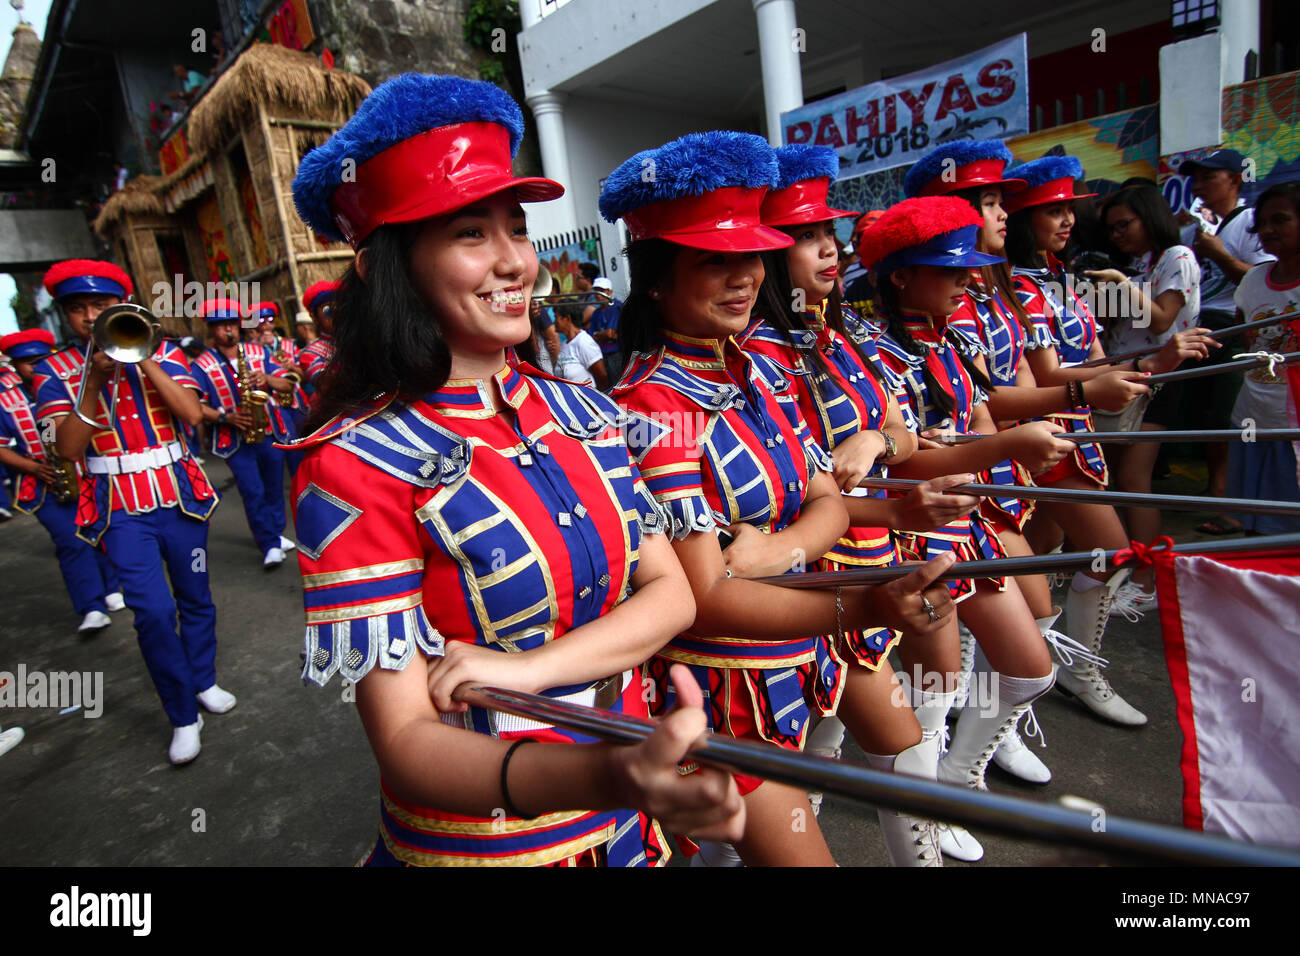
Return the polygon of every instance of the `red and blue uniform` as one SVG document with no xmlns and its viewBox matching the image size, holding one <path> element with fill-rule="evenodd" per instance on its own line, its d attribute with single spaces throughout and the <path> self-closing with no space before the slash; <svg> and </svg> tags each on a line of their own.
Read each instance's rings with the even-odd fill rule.
<svg viewBox="0 0 1300 956">
<path fill-rule="evenodd" d="M 32 474 L 17 475 L 13 506 L 24 513 L 34 515 L 50 535 L 56 549 L 56 555 L 67 591 L 77 614 L 84 616 L 92 611 L 107 612 L 104 596 L 118 590 L 119 584 L 116 572 L 104 551 L 89 545 L 76 535 L 77 500 L 58 502 L 47 484 Z M 34 408 L 24 391 L 19 388 L 0 389 L 0 444 L 5 444 L 18 454 L 42 463 L 47 461 Z"/>
<path fill-rule="evenodd" d="M 1065 278 L 1058 262 L 1052 257 L 1047 268 L 1012 267 L 1016 292 L 1032 323 L 1032 333 L 1025 343 L 1027 349 L 1056 348 L 1061 367 L 1077 366 L 1088 360 L 1097 335 L 1096 322 L 1087 305 L 1076 294 Z M 1106 460 L 1099 445 L 1079 442 L 1073 454 L 1036 479 L 1039 485 L 1051 485 L 1073 473 L 1081 474 L 1104 487 L 1108 482 L 1109 474 Z M 1046 417 L 1070 432 L 1090 431 L 1094 429 L 1090 406 L 1081 406 Z"/>
<path fill-rule="evenodd" d="M 198 464 L 190 457 L 177 423 L 162 397 L 137 364 L 123 364 L 117 380 L 115 415 L 108 421 L 111 380 L 100 389 L 95 416 L 98 426 L 86 455 L 77 518 L 78 536 L 92 544 L 102 543 L 119 575 L 126 604 L 132 611 L 142 653 L 171 723 L 180 728 L 198 720 L 195 693 L 215 685 L 216 617 L 207 575 L 207 520 L 220 499 Z M 33 367 L 38 419 L 71 415 L 84 369 L 84 352 L 73 347 L 54 354 Z M 181 349 L 164 340 L 151 359 L 179 385 L 201 392 Z"/>
<path fill-rule="evenodd" d="M 806 328 L 792 330 L 790 339 L 763 320 L 756 319 L 739 339 L 743 349 L 772 359 L 794 380 L 800 412 L 816 443 L 830 451 L 854 433 L 884 428 L 890 395 L 893 391 L 875 347 L 873 327 L 847 308 L 842 312 L 850 342 L 827 325 L 819 307 L 805 314 Z M 818 571 L 837 571 L 897 564 L 898 552 L 889 528 L 852 526 L 813 567 Z M 902 635 L 887 628 L 875 628 L 864 631 L 844 631 L 845 643 L 858 662 L 876 671 Z M 829 375 L 822 374 L 810 356 L 815 349 L 821 352 Z M 887 467 L 878 463 L 871 472 L 872 477 L 887 477 Z M 855 489 L 860 495 L 883 498 L 886 492 Z"/>
<path fill-rule="evenodd" d="M 441 654 L 445 641 L 465 641 L 508 654 L 538 648 L 601 616 L 629 596 L 643 534 L 664 532 L 665 516 L 644 485 L 621 432 L 630 422 L 627 413 L 595 391 L 511 362 L 488 381 L 451 381 L 423 400 L 404 405 L 387 396 L 362 413 L 332 422 L 299 443 L 307 452 L 295 478 L 296 524 L 307 620 L 305 680 L 322 686 L 334 673 L 358 682 L 375 667 L 397 670 Z M 657 824 L 635 811 L 556 811 L 531 820 L 481 818 L 410 804 L 381 783 L 380 837 L 366 859 L 368 864 L 473 865 L 540 865 L 589 860 L 598 853 L 608 865 L 663 865 L 669 854 Z M 442 714 L 444 724 L 505 739 L 529 737 L 545 742 L 590 742 L 584 735 L 472 707 L 466 714 Z M 640 680 L 630 671 L 616 677 L 609 702 L 617 712 L 646 716 Z M 547 689 L 544 694 L 591 705 L 597 685 L 585 684 Z M 497 415 L 490 388 L 514 411 L 513 416 Z"/>
<path fill-rule="evenodd" d="M 250 444 L 245 441 L 242 430 L 231 424 L 210 423 L 213 453 L 226 461 L 235 477 L 249 526 L 259 549 L 263 554 L 279 545 L 286 523 L 284 499 L 284 473 L 286 454 L 274 442 L 284 442 L 296 437 L 290 429 L 282 408 L 273 400 L 263 406 L 267 416 L 268 434 L 261 442 Z M 207 350 L 194 361 L 193 368 L 207 404 L 218 411 L 232 414 L 241 404 L 236 363 L 214 347 Z M 282 374 L 280 367 L 259 343 L 250 343 L 242 345 L 250 372 L 278 376 Z"/>
<path fill-rule="evenodd" d="M 1025 353 L 1026 335 L 1021 323 L 995 287 L 991 292 L 981 289 L 979 272 L 973 272 L 962 305 L 948 318 L 948 328 L 956 335 L 959 346 L 964 342 L 967 354 L 984 356 L 990 380 L 995 387 L 1015 386 L 1017 373 Z M 1033 513 L 1035 503 L 1016 497 L 991 497 L 983 500 L 981 507 L 996 529 L 1006 528 L 1021 534 Z M 1014 487 L 1032 487 L 1035 482 L 1021 463 L 1008 459 L 987 470 L 982 477 L 989 483 Z"/>
<path fill-rule="evenodd" d="M 831 459 L 812 437 L 799 411 L 793 379 L 764 355 L 744 352 L 734 340 L 696 339 L 664 331 L 657 351 L 638 354 L 612 393 L 623 406 L 658 426 L 633 427 L 627 439 L 649 490 L 669 516 L 672 536 L 681 540 L 693 533 L 714 533 L 717 526 L 748 523 L 765 532 L 780 532 L 797 518 L 815 471 L 831 471 Z M 828 640 L 819 636 L 775 642 L 723 636 L 702 637 L 687 632 L 675 638 L 650 660 L 649 672 L 659 688 L 653 705 L 656 714 L 670 710 L 676 697 L 667 673 L 674 661 L 688 665 L 704 693 L 706 714 L 712 730 L 740 738 L 763 739 L 789 749 L 801 749 L 813 711 L 822 716 L 833 715 L 843 684 L 842 664 Z M 753 778 L 737 778 L 742 792 L 752 791 L 761 782 Z"/>
<path fill-rule="evenodd" d="M 958 356 L 958 350 L 948 335 L 934 329 L 926 317 L 903 316 L 903 321 L 916 351 L 910 349 L 887 333 L 880 335 L 877 344 L 882 361 L 897 375 L 901 387 L 900 400 L 910 411 L 920 431 L 947 427 L 959 435 L 969 433 L 971 417 L 975 407 L 987 400 L 983 389 L 974 383 Z M 1006 554 L 988 521 L 977 511 L 950 524 L 921 534 L 903 533 L 898 534 L 900 550 L 905 557 L 926 561 L 940 553 L 952 550 L 960 560 L 1004 558 Z M 952 414 L 945 414 L 935 403 L 925 380 L 926 368 L 952 401 Z M 974 593 L 974 580 L 949 581 L 948 586 L 954 601 L 960 601 Z M 1003 580 L 996 578 L 999 587 L 1005 586 Z"/>
</svg>

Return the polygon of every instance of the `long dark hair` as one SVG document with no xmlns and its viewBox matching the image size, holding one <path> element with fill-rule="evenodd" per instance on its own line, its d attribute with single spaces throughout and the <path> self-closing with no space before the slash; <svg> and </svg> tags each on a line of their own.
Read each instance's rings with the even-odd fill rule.
<svg viewBox="0 0 1300 956">
<path fill-rule="evenodd" d="M 995 292 L 999 294 L 1003 302 L 1011 311 L 1024 330 L 1028 332 L 1032 330 L 1032 321 L 1015 291 L 1009 261 L 981 267 L 979 271 L 979 292 L 991 296 Z M 979 215 L 983 216 L 982 194 L 988 187 L 978 186 L 954 192 L 953 195 L 967 200 Z M 1008 253 L 1004 247 L 1004 257 Z"/>
<path fill-rule="evenodd" d="M 1039 269 L 1046 268 L 1047 262 L 1039 250 L 1033 228 L 1032 217 L 1035 206 L 1030 206 L 1011 213 L 1008 218 L 1005 251 L 1006 257 L 1011 265 L 1026 268 Z"/>
<path fill-rule="evenodd" d="M 794 309 L 794 286 L 789 270 L 787 250 L 781 249 L 761 253 L 765 269 L 765 279 L 759 291 L 758 308 L 761 315 L 794 348 L 792 331 L 807 329 L 807 323 L 803 313 Z M 826 301 L 823 315 L 827 325 L 844 339 L 857 354 L 862 364 L 880 382 L 881 373 L 862 351 L 858 343 L 847 333 L 843 316 L 842 295 L 836 281 Z M 816 380 L 820 381 L 823 376 L 829 377 L 829 367 L 820 349 L 814 348 L 807 353 L 817 371 Z"/>
<path fill-rule="evenodd" d="M 630 363 L 633 352 L 648 352 L 656 349 L 659 331 L 662 326 L 662 314 L 657 301 L 650 294 L 651 290 L 662 283 L 671 273 L 674 260 L 683 247 L 669 241 L 657 238 L 631 241 L 624 250 L 629 269 L 629 292 L 620 314 L 618 334 L 625 366 Z"/>
<path fill-rule="evenodd" d="M 436 320 L 409 281 L 410 249 L 419 223 L 381 226 L 364 243 L 366 259 L 366 281 L 362 281 L 354 263 L 343 277 L 334 308 L 334 355 L 321 377 L 320 401 L 303 426 L 306 435 L 336 416 L 354 413 L 377 394 L 395 392 L 400 400 L 413 400 L 441 388 L 449 376 L 452 356 Z"/>
<path fill-rule="evenodd" d="M 1108 196 L 1101 207 L 1100 218 L 1106 229 L 1108 250 L 1118 259 L 1122 260 L 1126 258 L 1110 240 L 1109 225 L 1106 221 L 1110 209 L 1120 205 L 1127 206 L 1143 224 L 1151 247 L 1153 264 L 1168 248 L 1181 244 L 1180 228 L 1170 208 L 1159 188 L 1148 185 L 1137 185 L 1119 191 Z"/>
<path fill-rule="evenodd" d="M 928 350 L 914 339 L 904 322 L 897 288 L 891 280 L 889 274 L 878 275 L 877 294 L 887 326 L 888 334 L 908 353 L 923 358 Z M 932 404 L 946 416 L 951 416 L 954 409 L 953 400 L 934 376 L 927 363 L 922 362 L 923 379 Z M 944 336 L 975 384 L 991 395 L 996 388 L 986 375 L 951 341 L 945 329 Z"/>
</svg>

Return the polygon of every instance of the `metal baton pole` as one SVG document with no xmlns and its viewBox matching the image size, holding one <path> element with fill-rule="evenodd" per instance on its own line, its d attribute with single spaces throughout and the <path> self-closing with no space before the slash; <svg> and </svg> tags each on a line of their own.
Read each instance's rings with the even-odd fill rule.
<svg viewBox="0 0 1300 956">
<path fill-rule="evenodd" d="M 1254 329 L 1278 324 L 1289 320 L 1300 319 L 1300 311 L 1251 321 L 1208 333 L 1211 337 L 1217 339 L 1234 336 Z M 1076 368 L 1085 368 L 1118 363 L 1155 354 L 1162 350 L 1163 346 L 1152 346 L 1087 361 L 1071 367 Z"/>
<path fill-rule="evenodd" d="M 1151 385 L 1180 381 L 1221 374 L 1225 372 L 1249 369 L 1270 363 L 1267 358 L 1250 357 L 1212 366 L 1184 369 L 1152 375 L 1142 381 L 1142 384 Z M 1291 365 L 1300 362 L 1300 351 L 1281 354 L 1281 361 L 1275 363 L 1281 366 Z"/>
<path fill-rule="evenodd" d="M 1112 568 L 1119 549 L 1102 553 L 1077 552 L 958 562 L 936 580 L 942 581 L 1087 570 L 1100 558 Z M 753 578 L 756 582 L 795 589 L 822 589 L 883 584 L 905 576 L 918 568 L 920 563 L 833 572 L 812 572 Z M 1218 553 L 1250 552 L 1300 548 L 1300 533 L 1177 544 L 1170 549 L 1175 554 L 1212 555 Z"/>
<path fill-rule="evenodd" d="M 1276 501 L 1137 493 L 1114 491 L 1097 491 L 1031 486 L 967 483 L 946 488 L 943 493 L 1065 502 L 1076 502 L 1187 511 L 1210 510 L 1222 512 L 1300 516 L 1300 502 Z M 864 478 L 859 483 L 860 487 L 888 490 L 907 491 L 923 482 L 916 479 Z"/>
<path fill-rule="evenodd" d="M 1082 443 L 1187 442 L 1191 443 L 1282 440 L 1289 441 L 1300 441 L 1300 429 L 1282 428 L 1266 428 L 1249 431 L 1240 428 L 1232 429 L 1088 432 L 1066 432 L 1055 434 L 1055 438 Z M 990 436 L 982 433 L 974 432 L 961 435 L 926 436 L 927 440 L 947 445 L 967 444 Z"/>
<path fill-rule="evenodd" d="M 882 772 L 757 742 L 744 741 L 709 733 L 688 754 L 700 762 L 796 786 L 815 789 L 894 810 L 1093 851 L 1106 851 L 1156 861 L 1195 865 L 1300 866 L 1300 854 L 1277 848 L 1248 844 L 1168 826 L 1107 815 L 1104 829 L 1094 833 L 1093 813 L 1023 799 L 970 790 L 964 787 Z M 455 700 L 562 727 L 618 744 L 637 744 L 653 734 L 655 722 L 516 691 L 465 683 L 456 689 Z"/>
</svg>

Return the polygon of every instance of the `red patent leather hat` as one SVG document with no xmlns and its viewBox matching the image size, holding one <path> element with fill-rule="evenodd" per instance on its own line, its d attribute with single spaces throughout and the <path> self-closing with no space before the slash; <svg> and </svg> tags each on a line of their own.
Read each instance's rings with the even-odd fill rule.
<svg viewBox="0 0 1300 956">
<path fill-rule="evenodd" d="M 686 196 L 654 203 L 622 213 L 632 239 L 660 238 L 693 248 L 725 252 L 747 252 L 780 249 L 793 245 L 793 240 L 785 234 L 764 225 L 761 218 L 763 200 L 768 190 L 764 187 L 728 186 L 696 196 Z"/>
<path fill-rule="evenodd" d="M 341 182 L 330 197 L 330 209 L 343 237 L 355 248 L 379 225 L 410 222 L 447 213 L 511 188 L 521 202 L 545 201 L 562 196 L 565 188 L 557 182 L 541 177 L 514 177 L 511 167 L 510 133 L 504 126 L 489 122 L 466 122 L 435 128 L 400 141 L 356 167 L 354 181 Z"/>
<path fill-rule="evenodd" d="M 818 177 L 796 182 L 784 189 L 770 191 L 762 203 L 761 215 L 764 225 L 775 226 L 818 223 L 831 219 L 857 216 L 858 212 L 836 209 L 828 206 L 826 202 L 831 180 Z"/>
</svg>

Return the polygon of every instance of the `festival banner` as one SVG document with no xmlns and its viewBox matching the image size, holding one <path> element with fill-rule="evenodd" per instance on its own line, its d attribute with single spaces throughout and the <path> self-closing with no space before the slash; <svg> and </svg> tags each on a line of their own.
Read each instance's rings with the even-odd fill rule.
<svg viewBox="0 0 1300 956">
<path fill-rule="evenodd" d="M 1024 32 L 971 54 L 909 74 L 893 77 L 781 114 L 785 144 L 808 143 L 835 147 L 840 157 L 840 178 L 852 177 L 911 163 L 935 145 L 956 140 L 1012 137 L 1029 132 L 1028 67 Z"/>
</svg>

